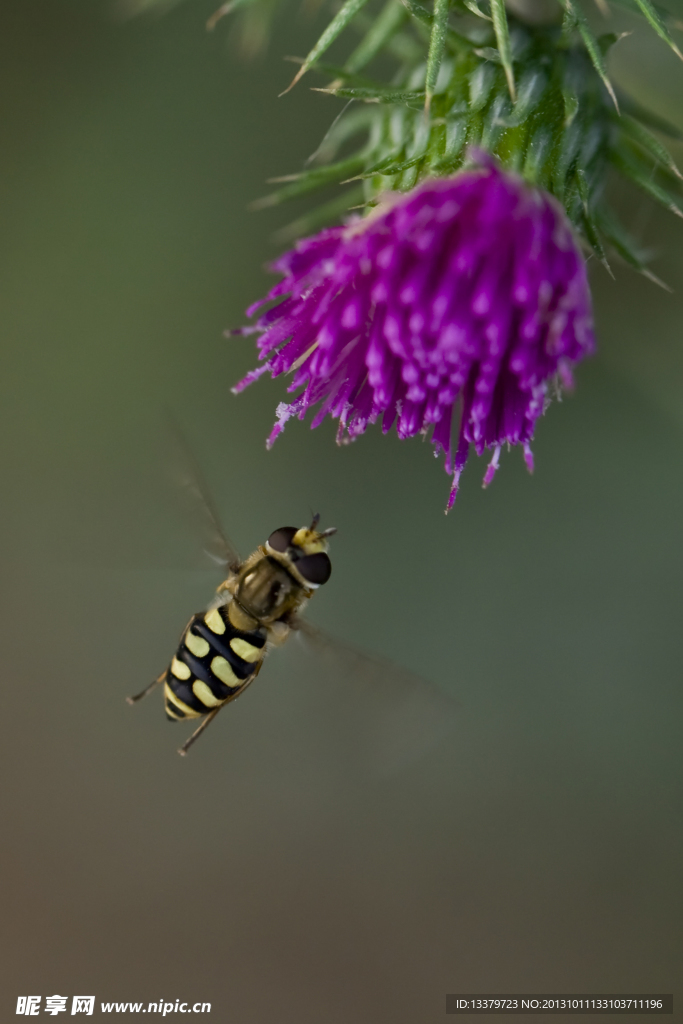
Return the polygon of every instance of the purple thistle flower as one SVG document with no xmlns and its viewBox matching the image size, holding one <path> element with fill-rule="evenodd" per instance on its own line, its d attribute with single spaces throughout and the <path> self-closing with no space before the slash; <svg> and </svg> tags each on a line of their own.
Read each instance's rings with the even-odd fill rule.
<svg viewBox="0 0 683 1024">
<path fill-rule="evenodd" d="M 483 481 L 486 487 L 495 476 L 502 444 L 521 444 L 529 471 L 534 467 L 530 446 L 536 420 L 546 408 L 550 381 L 571 387 L 571 366 L 594 349 L 591 303 L 584 261 L 562 207 L 554 198 L 501 169 L 485 154 L 476 154 L 482 165 L 447 179 L 429 180 L 407 195 L 391 195 L 369 215 L 301 241 L 272 266 L 285 277 L 246 313 L 250 317 L 269 300 L 281 300 L 241 333 L 259 332 L 259 357 L 266 362 L 232 389 L 236 394 L 268 370 L 274 378 L 284 372 L 294 373 L 289 392 L 304 389 L 290 404 L 280 404 L 268 448 L 293 415 L 302 420 L 309 407 L 320 405 L 310 426 L 317 427 L 328 414 L 339 421 L 338 442 L 355 439 L 380 417 L 385 434 L 394 424 L 401 439 L 433 429 L 431 441 L 445 456 L 445 468 L 454 477 L 447 508 L 451 509 L 471 443 L 479 455 L 488 447 L 494 451 Z M 461 406 L 458 444 L 452 448 L 452 416 L 457 402 Z"/>
</svg>

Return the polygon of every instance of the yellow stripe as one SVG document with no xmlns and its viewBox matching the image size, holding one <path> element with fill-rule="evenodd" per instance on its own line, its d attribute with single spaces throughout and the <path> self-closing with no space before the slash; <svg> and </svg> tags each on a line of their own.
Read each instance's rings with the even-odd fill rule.
<svg viewBox="0 0 683 1024">
<path fill-rule="evenodd" d="M 174 694 L 166 682 L 164 690 L 166 700 L 179 709 L 184 712 L 187 717 L 198 717 L 201 713 L 191 708 L 187 705 Z"/>
<path fill-rule="evenodd" d="M 192 689 L 196 697 L 208 708 L 216 707 L 224 702 L 220 699 L 215 697 L 208 685 L 203 681 L 199 680 L 195 680 L 192 685 Z"/>
<path fill-rule="evenodd" d="M 233 638 L 230 642 L 230 646 L 235 653 L 245 661 L 251 663 L 260 660 L 262 649 L 258 648 L 241 638 Z"/>
<path fill-rule="evenodd" d="M 203 657 L 210 651 L 210 644 L 203 638 L 197 636 L 188 630 L 184 639 L 184 643 L 191 653 L 198 657 Z"/>
<path fill-rule="evenodd" d="M 165 706 L 166 713 L 173 719 L 177 721 L 181 721 L 183 719 L 179 715 L 175 714 L 173 706 L 167 702 Z"/>
<path fill-rule="evenodd" d="M 218 656 L 213 658 L 211 665 L 211 669 L 218 678 L 227 685 L 233 688 L 242 685 L 242 680 L 238 679 L 228 661 L 222 657 Z"/>
<path fill-rule="evenodd" d="M 181 662 L 174 656 L 171 665 L 171 673 L 177 678 L 181 680 L 186 680 L 190 678 L 191 672 L 190 668 L 185 663 Z"/>
<path fill-rule="evenodd" d="M 204 619 L 207 626 L 216 634 L 222 634 L 226 631 L 226 626 L 218 608 L 214 608 L 205 614 Z"/>
</svg>

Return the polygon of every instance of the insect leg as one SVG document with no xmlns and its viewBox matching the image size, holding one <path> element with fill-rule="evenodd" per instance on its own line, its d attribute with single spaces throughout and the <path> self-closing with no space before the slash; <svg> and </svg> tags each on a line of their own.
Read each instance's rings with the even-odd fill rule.
<svg viewBox="0 0 683 1024">
<path fill-rule="evenodd" d="M 186 756 L 189 748 L 195 742 L 216 716 L 224 705 L 220 705 L 213 710 L 208 714 L 200 725 L 192 734 L 177 752 L 182 756 Z"/>
<path fill-rule="evenodd" d="M 167 673 L 166 669 L 162 674 L 149 685 L 139 693 L 135 695 L 126 697 L 126 702 L 132 705 L 146 696 L 158 685 L 164 681 Z"/>
</svg>

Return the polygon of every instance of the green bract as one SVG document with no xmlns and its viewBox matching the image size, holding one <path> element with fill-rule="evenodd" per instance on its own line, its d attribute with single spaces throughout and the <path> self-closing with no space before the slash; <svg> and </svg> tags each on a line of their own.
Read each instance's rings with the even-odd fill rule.
<svg viewBox="0 0 683 1024">
<path fill-rule="evenodd" d="M 606 54 L 619 37 L 613 33 L 596 35 L 578 0 L 508 0 L 448 0 L 388 0 L 378 9 L 371 0 L 343 0 L 305 58 L 286 93 L 308 72 L 323 73 L 330 81 L 320 90 L 348 101 L 303 172 L 275 180 L 281 187 L 253 205 L 268 206 L 333 185 L 355 183 L 279 233 L 288 240 L 339 219 L 350 208 L 371 207 L 385 190 L 408 191 L 425 178 L 451 175 L 465 164 L 471 145 L 495 154 L 503 166 L 558 197 L 591 251 L 607 266 L 607 253 L 615 253 L 652 279 L 643 256 L 610 209 L 604 191 L 610 167 L 675 214 L 683 216 L 682 176 L 659 136 L 682 137 L 677 130 L 614 89 L 607 72 Z M 243 20 L 243 46 L 253 48 L 255 23 L 262 38 L 280 0 L 227 0 L 208 21 L 210 29 L 232 11 Z M 619 6 L 640 14 L 675 53 L 683 58 L 667 26 L 668 13 L 648 0 L 614 0 Z M 326 63 L 325 54 L 341 35 L 354 29 L 362 37 L 342 67 Z M 388 82 L 366 77 L 363 70 L 381 53 L 391 58 L 396 69 Z M 142 9 L 169 0 L 128 0 Z M 529 22 L 509 12 L 521 5 L 528 10 Z M 530 24 L 543 5 L 546 24 Z M 608 0 L 595 0 L 605 14 Z"/>
<path fill-rule="evenodd" d="M 266 207 L 337 182 L 358 184 L 289 226 L 282 238 L 307 233 L 338 217 L 350 207 L 371 206 L 385 190 L 408 191 L 427 176 L 448 176 L 464 165 L 470 145 L 493 152 L 503 165 L 558 197 L 589 247 L 605 265 L 610 251 L 650 276 L 642 256 L 609 207 L 605 197 L 606 174 L 611 166 L 661 204 L 682 217 L 681 176 L 669 152 L 651 129 L 680 138 L 678 131 L 616 93 L 607 75 L 605 55 L 618 38 L 614 33 L 596 37 L 577 2 L 561 0 L 556 24 L 530 25 L 509 14 L 502 0 L 436 0 L 428 7 L 416 0 L 389 0 L 373 20 L 362 9 L 366 0 L 347 0 L 301 65 L 292 86 L 310 69 L 329 76 L 329 85 L 319 90 L 349 101 L 303 172 L 276 181 L 281 187 L 254 205 Z M 329 46 L 352 21 L 364 37 L 343 66 L 332 66 L 322 59 Z M 398 65 L 390 83 L 365 78 L 362 71 L 381 50 L 389 53 Z M 648 0 L 633 3 L 680 56 L 666 26 Z"/>
</svg>

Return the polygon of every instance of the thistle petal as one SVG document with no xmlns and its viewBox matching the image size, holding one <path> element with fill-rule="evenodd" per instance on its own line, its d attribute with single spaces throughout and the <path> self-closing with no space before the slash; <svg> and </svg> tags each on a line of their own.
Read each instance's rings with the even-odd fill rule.
<svg viewBox="0 0 683 1024">
<path fill-rule="evenodd" d="M 547 406 L 550 387 L 572 386 L 571 367 L 594 349 L 592 313 L 585 264 L 566 214 L 557 200 L 502 169 L 486 154 L 472 152 L 469 157 L 480 164 L 453 177 L 428 181 L 404 196 L 390 195 L 371 215 L 301 241 L 274 266 L 285 277 L 266 298 L 280 300 L 255 323 L 262 334 L 258 346 L 265 364 L 247 376 L 234 390 L 241 390 L 267 370 L 273 377 L 293 371 L 291 390 L 300 392 L 291 404 L 278 406 L 277 422 L 267 442 L 270 447 L 289 419 L 315 406 L 314 428 L 328 415 L 339 420 L 339 443 L 355 439 L 380 417 L 385 433 L 394 426 L 401 440 L 432 429 L 432 441 L 453 481 L 447 507 L 453 504 L 471 445 L 480 455 L 488 448 L 494 452 L 483 485 L 493 482 L 503 444 L 521 444 L 528 470 L 534 470 L 530 446 L 536 422 Z M 457 444 L 453 450 L 451 423 L 456 406 L 461 410 Z"/>
</svg>

